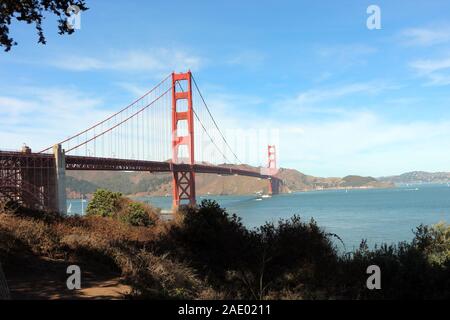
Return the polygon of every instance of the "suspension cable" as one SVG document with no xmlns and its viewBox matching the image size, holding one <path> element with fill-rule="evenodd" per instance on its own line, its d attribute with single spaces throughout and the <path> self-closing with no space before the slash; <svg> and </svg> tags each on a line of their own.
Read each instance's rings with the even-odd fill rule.
<svg viewBox="0 0 450 320">
<path fill-rule="evenodd" d="M 226 139 L 219 128 L 214 118 L 211 113 L 209 108 L 197 84 L 193 75 L 192 74 L 192 78 L 195 86 L 205 106 L 207 111 L 211 118 L 214 124 L 221 136 L 227 146 L 234 156 L 238 162 L 242 164 L 242 163 L 237 156 L 228 143 Z"/>
<path fill-rule="evenodd" d="M 168 76 L 167 76 L 154 87 L 143 95 L 124 108 L 113 114 L 104 120 L 97 123 L 83 131 L 64 140 L 58 143 L 58 144 L 62 144 L 67 142 L 84 134 L 98 126 L 103 124 L 111 119 L 116 116 L 127 110 L 141 100 L 146 97 L 158 88 L 167 80 L 168 80 L 171 75 L 170 73 Z M 40 153 L 44 153 L 53 148 L 49 147 L 39 152 Z"/>
<path fill-rule="evenodd" d="M 151 102 L 140 109 L 124 120 L 111 127 L 88 140 L 83 142 L 72 148 L 66 151 L 66 153 L 67 153 L 74 150 L 83 145 L 88 143 L 93 140 L 111 131 L 122 124 L 126 122 L 135 116 L 140 114 L 141 112 L 145 110 L 157 101 L 171 90 L 172 90 L 173 86 L 170 87 L 170 88 L 166 90 L 166 91 Z"/>
<path fill-rule="evenodd" d="M 229 161 L 225 154 L 223 153 L 217 145 L 213 138 L 210 135 L 202 122 L 196 112 L 194 108 L 192 108 L 195 116 L 199 122 L 203 129 L 206 134 L 207 134 L 211 141 L 227 162 L 228 161 Z M 185 92 L 179 81 L 176 82 L 182 91 L 183 92 Z"/>
</svg>

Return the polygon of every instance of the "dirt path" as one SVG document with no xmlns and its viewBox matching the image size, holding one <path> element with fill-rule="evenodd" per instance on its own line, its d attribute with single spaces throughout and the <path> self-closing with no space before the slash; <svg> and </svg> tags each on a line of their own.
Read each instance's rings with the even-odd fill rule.
<svg viewBox="0 0 450 320">
<path fill-rule="evenodd" d="M 64 282 L 61 286 L 61 281 L 57 281 L 50 279 L 28 279 L 14 279 L 8 280 L 12 299 L 29 300 L 56 300 L 61 299 L 78 300 L 83 299 L 106 300 L 115 300 L 124 299 L 125 295 L 129 294 L 131 289 L 130 287 L 121 283 L 122 278 L 114 278 L 102 280 L 85 280 L 81 289 L 79 290 L 68 290 Z"/>
<path fill-rule="evenodd" d="M 67 268 L 71 263 L 60 260 L 43 259 L 36 270 L 9 270 L 5 272 L 12 299 L 38 300 L 75 299 L 118 300 L 123 298 L 132 291 L 128 285 L 123 284 L 123 280 L 119 274 L 105 270 L 94 270 L 88 266 L 80 264 L 81 272 L 81 290 L 69 290 L 66 285 L 67 277 L 71 276 L 65 273 Z"/>
</svg>

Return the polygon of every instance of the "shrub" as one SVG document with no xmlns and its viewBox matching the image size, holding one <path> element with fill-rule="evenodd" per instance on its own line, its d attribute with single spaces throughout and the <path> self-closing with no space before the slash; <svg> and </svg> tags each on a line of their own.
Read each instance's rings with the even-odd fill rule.
<svg viewBox="0 0 450 320">
<path fill-rule="evenodd" d="M 133 289 L 132 296 L 136 298 L 157 299 L 194 299 L 206 288 L 204 282 L 198 279 L 194 271 L 183 263 L 171 261 L 167 255 L 157 256 L 150 252 L 144 250 L 140 250 L 128 256 L 127 265 L 123 270 L 127 278 Z"/>
<path fill-rule="evenodd" d="M 295 287 L 299 281 L 312 283 L 319 285 L 327 281 L 328 274 L 324 271 L 336 266 L 336 253 L 329 236 L 312 221 L 304 224 L 297 216 L 285 221 L 281 220 L 278 224 L 268 223 L 257 230 L 249 231 L 243 225 L 240 218 L 235 215 L 230 215 L 214 201 L 204 200 L 198 208 L 184 208 L 181 212 L 182 219 L 160 240 L 159 247 L 162 251 L 169 251 L 176 255 L 180 261 L 190 261 L 191 265 L 210 281 L 213 286 L 229 292 L 231 297 L 262 299 L 269 290 L 280 290 L 285 289 L 289 286 Z"/>
<path fill-rule="evenodd" d="M 96 266 L 103 265 L 115 271 L 121 271 L 127 282 L 133 289 L 133 298 L 143 298 L 196 299 L 200 298 L 255 299 L 450 299 L 449 225 L 442 223 L 431 227 L 418 226 L 413 241 L 369 249 L 365 240 L 356 251 L 343 255 L 338 255 L 329 235 L 313 221 L 304 222 L 297 216 L 274 223 L 267 223 L 258 229 L 247 230 L 237 216 L 229 214 L 215 202 L 205 200 L 196 208 L 191 207 L 181 208 L 179 221 L 175 223 L 157 223 L 158 227 L 150 228 L 131 226 L 157 222 L 154 208 L 111 193 L 105 194 L 104 189 L 97 198 L 110 200 L 117 211 L 103 210 L 115 219 L 105 219 L 103 214 L 86 217 L 67 217 L 23 216 L 16 213 L 0 214 L 0 258 L 5 267 L 29 266 L 25 262 L 15 258 L 30 254 L 34 256 L 78 261 L 82 260 Z M 366 270 L 369 265 L 377 265 L 381 268 L 382 290 L 368 290 L 366 286 L 367 275 Z"/>
<path fill-rule="evenodd" d="M 0 259 L 6 271 L 21 268 L 41 272 L 50 257 L 54 261 L 64 261 L 77 264 L 81 262 L 99 272 L 122 272 L 125 283 L 131 285 L 133 298 L 142 298 L 147 297 L 177 299 L 196 299 L 207 288 L 203 282 L 198 279 L 194 270 L 183 263 L 173 261 L 166 255 L 157 256 L 147 249 L 150 245 L 150 241 L 157 237 L 153 233 L 155 229 L 136 228 L 112 219 L 105 219 L 97 216 L 83 217 L 64 217 L 57 221 L 44 221 L 37 218 L 22 217 L 15 215 L 8 215 L 0 213 Z M 38 259 L 28 260 L 35 255 Z"/>
<path fill-rule="evenodd" d="M 417 228 L 413 242 L 427 257 L 430 263 L 443 267 L 444 267 L 449 263 L 450 259 L 450 225 L 444 222 L 441 222 L 437 224 L 430 227 L 421 225 Z"/>
<path fill-rule="evenodd" d="M 189 260 L 195 269 L 205 276 L 209 276 L 212 281 L 216 281 L 222 282 L 226 277 L 227 270 L 239 268 L 242 261 L 242 257 L 246 255 L 251 244 L 248 230 L 241 224 L 241 219 L 234 215 L 230 215 L 215 202 L 208 200 L 203 200 L 198 208 L 187 207 L 182 209 L 180 213 L 182 217 L 160 240 L 158 246 L 162 252 L 169 251 L 173 252 L 180 260 Z"/>
<path fill-rule="evenodd" d="M 450 244 L 446 238 L 447 228 L 443 223 L 438 225 L 431 227 L 421 225 L 416 229 L 413 241 L 409 243 L 403 242 L 393 245 L 384 244 L 370 251 L 364 241 L 354 253 L 340 259 L 338 271 L 334 280 L 338 283 L 337 292 L 344 297 L 354 299 L 450 299 L 450 262 L 448 255 Z M 366 268 L 371 265 L 379 265 L 382 275 L 382 289 L 370 291 L 366 287 Z"/>
<path fill-rule="evenodd" d="M 144 227 L 154 226 L 158 220 L 158 210 L 146 204 L 132 201 L 128 198 L 122 196 L 121 193 L 117 193 L 102 189 L 98 189 L 94 194 L 93 198 L 90 202 L 87 209 L 87 215 L 89 216 L 110 217 L 133 226 Z"/>
<path fill-rule="evenodd" d="M 450 248 L 447 225 L 441 224 L 431 227 L 420 226 L 415 233 L 415 239 L 409 243 L 403 242 L 396 245 L 383 245 L 370 250 L 364 240 L 357 251 L 340 256 L 330 236 L 313 221 L 304 222 L 297 216 L 274 223 L 267 223 L 258 229 L 250 231 L 243 226 L 240 219 L 234 215 L 230 215 L 216 203 L 212 201 L 203 201 L 198 208 L 185 208 L 180 212 L 181 218 L 160 240 L 156 247 L 163 252 L 169 252 L 179 261 L 189 261 L 189 265 L 199 271 L 200 275 L 217 291 L 227 293 L 223 296 L 227 298 L 262 299 L 294 299 L 444 299 L 449 297 L 450 287 L 450 262 L 448 257 Z M 366 270 L 369 265 L 378 265 L 382 273 L 382 290 L 368 290 L 366 284 L 368 276 Z"/>
<path fill-rule="evenodd" d="M 54 228 L 48 223 L 31 218 L 26 217 L 20 218 L 10 215 L 0 214 L 0 234 L 8 239 L 10 244 L 10 249 L 22 247 L 28 248 L 31 252 L 37 255 L 44 255 L 52 258 L 56 256 L 60 251 L 58 234 Z"/>
<path fill-rule="evenodd" d="M 102 189 L 98 189 L 94 194 L 92 199 L 89 203 L 87 209 L 87 215 L 93 216 L 110 217 L 114 215 L 119 209 L 119 201 L 121 197 L 121 193 L 117 193 Z"/>
<path fill-rule="evenodd" d="M 127 205 L 125 214 L 121 215 L 120 218 L 122 221 L 127 223 L 133 226 L 142 226 L 146 227 L 154 225 L 155 223 L 154 219 L 150 216 L 151 214 L 144 206 L 142 203 L 133 202 Z"/>
<path fill-rule="evenodd" d="M 267 223 L 253 232 L 253 243 L 252 254 L 253 260 L 248 264 L 251 277 L 246 277 L 248 281 L 247 286 L 252 288 L 251 293 L 254 298 L 262 299 L 268 291 L 285 291 L 296 290 L 301 283 L 304 290 L 312 291 L 327 284 L 336 266 L 337 253 L 329 235 L 317 225 L 313 219 L 308 223 L 303 222 L 299 216 L 294 216 L 290 219 L 280 220 L 277 224 Z"/>
</svg>

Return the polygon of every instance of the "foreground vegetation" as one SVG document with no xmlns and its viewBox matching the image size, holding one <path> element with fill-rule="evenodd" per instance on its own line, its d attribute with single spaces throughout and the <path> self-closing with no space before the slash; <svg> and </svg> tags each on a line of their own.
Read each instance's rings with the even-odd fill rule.
<svg viewBox="0 0 450 320">
<path fill-rule="evenodd" d="M 370 250 L 364 241 L 356 252 L 342 254 L 337 251 L 333 241 L 334 235 L 328 234 L 313 221 L 306 222 L 295 216 L 291 219 L 267 224 L 255 230 L 247 230 L 237 216 L 229 214 L 215 202 L 205 200 L 196 208 L 185 208 L 179 211 L 172 222 L 165 222 L 158 219 L 157 212 L 151 207 L 126 200 L 119 195 L 104 190 L 97 192 L 86 217 L 62 217 L 18 209 L 14 213 L 6 208 L 0 216 L 0 259 L 7 273 L 21 263 L 23 257 L 32 256 L 48 259 L 57 259 L 72 263 L 83 262 L 102 266 L 120 273 L 133 290 L 128 298 L 188 299 L 450 299 L 450 226 L 443 223 L 432 227 L 421 226 L 416 229 L 414 239 L 409 243 L 403 242 L 396 245 L 386 245 Z M 381 268 L 382 290 L 367 290 L 367 266 L 376 264 Z"/>
</svg>

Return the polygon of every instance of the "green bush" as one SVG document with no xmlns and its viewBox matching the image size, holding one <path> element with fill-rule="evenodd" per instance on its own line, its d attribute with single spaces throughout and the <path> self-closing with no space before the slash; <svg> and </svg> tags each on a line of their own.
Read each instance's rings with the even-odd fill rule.
<svg viewBox="0 0 450 320">
<path fill-rule="evenodd" d="M 450 290 L 449 227 L 443 223 L 432 227 L 421 226 L 417 228 L 413 241 L 390 245 L 383 244 L 370 250 L 364 240 L 356 251 L 342 255 L 338 253 L 329 233 L 318 227 L 314 221 L 304 222 L 297 216 L 274 223 L 267 223 L 256 230 L 248 230 L 242 224 L 240 218 L 229 214 L 214 201 L 203 201 L 198 208 L 186 208 L 182 213 L 181 222 L 173 227 L 157 244 L 156 248 L 162 253 L 168 252 L 180 262 L 188 262 L 213 289 L 225 293 L 227 299 L 384 299 L 450 299 Z M 368 276 L 367 269 L 371 265 L 377 265 L 381 268 L 382 290 L 369 290 L 366 285 Z"/>
<path fill-rule="evenodd" d="M 388 245 L 384 244 L 369 251 L 366 243 L 362 242 L 360 248 L 353 253 L 341 258 L 339 262 L 339 268 L 336 274 L 335 280 L 337 284 L 336 288 L 339 295 L 353 299 L 450 299 L 450 260 L 448 255 L 450 244 L 447 237 L 449 229 L 443 223 L 432 227 L 420 225 L 414 232 L 415 236 L 411 243 L 401 242 L 396 245 Z M 382 289 L 370 291 L 366 287 L 366 268 L 371 265 L 376 265 L 380 267 L 382 278 Z"/>
<path fill-rule="evenodd" d="M 39 215 L 41 221 L 9 214 L 0 215 L 0 258 L 9 263 L 13 252 L 18 253 L 29 247 L 33 253 L 55 258 L 62 253 L 88 257 L 93 264 L 100 254 L 111 265 L 110 261 L 125 274 L 137 298 L 172 298 L 195 299 L 205 297 L 219 297 L 229 299 L 450 299 L 450 227 L 444 223 L 433 226 L 418 226 L 413 241 L 390 245 L 384 245 L 370 249 L 365 241 L 361 242 L 360 248 L 344 255 L 338 254 L 329 234 L 322 229 L 313 221 L 303 221 L 297 216 L 274 223 L 267 223 L 258 229 L 247 230 L 236 215 L 230 215 L 214 201 L 205 200 L 197 207 L 187 207 L 182 210 L 180 222 L 164 224 L 160 234 L 157 227 L 146 229 L 127 226 L 117 220 L 136 226 L 149 226 L 157 221 L 156 211 L 152 207 L 104 190 L 98 190 L 90 204 L 89 215 L 110 216 L 115 219 L 89 218 L 62 218 L 50 220 Z M 371 265 L 378 265 L 381 271 L 381 290 L 369 290 L 366 285 L 368 276 L 367 267 Z"/>
<path fill-rule="evenodd" d="M 98 189 L 94 194 L 92 199 L 89 203 L 87 209 L 87 215 L 91 216 L 112 217 L 120 208 L 120 201 L 122 194 L 103 189 Z"/>
<path fill-rule="evenodd" d="M 121 216 L 121 220 L 133 226 L 143 226 L 147 227 L 156 224 L 150 216 L 143 204 L 134 202 L 133 202 L 129 204 L 128 205 L 125 214 Z"/>
<path fill-rule="evenodd" d="M 430 227 L 426 226 L 419 226 L 416 232 L 416 236 L 414 240 L 414 244 L 426 255 L 430 263 L 443 267 L 450 261 L 450 225 L 444 222 L 441 222 L 437 224 Z"/>
<path fill-rule="evenodd" d="M 325 272 L 336 265 L 336 253 L 329 236 L 312 221 L 306 224 L 297 216 L 285 221 L 281 220 L 278 224 L 268 223 L 256 230 L 249 230 L 244 227 L 240 218 L 235 215 L 230 215 L 214 201 L 204 200 L 198 208 L 189 207 L 184 209 L 181 223 L 173 227 L 167 235 L 161 239 L 159 245 L 161 253 L 169 251 L 174 253 L 180 261 L 191 261 L 191 265 L 203 275 L 216 288 L 229 292 L 231 297 L 261 299 L 271 290 L 280 290 L 297 285 L 291 282 L 300 281 L 321 284 L 327 281 L 329 275 Z M 293 277 L 300 272 L 301 276 Z"/>
<path fill-rule="evenodd" d="M 303 286 L 303 291 L 307 289 L 310 293 L 320 287 L 325 287 L 329 282 L 333 274 L 331 270 L 336 267 L 337 256 L 336 249 L 328 234 L 316 224 L 314 220 L 303 222 L 299 216 L 294 215 L 291 219 L 281 220 L 276 223 L 267 223 L 256 230 L 252 232 L 254 241 L 252 252 L 253 260 L 248 265 L 251 276 L 246 277 L 248 288 L 252 287 L 252 298 L 262 299 L 270 291 L 295 290 L 299 285 Z"/>
<path fill-rule="evenodd" d="M 191 261 L 192 266 L 203 275 L 212 281 L 218 283 L 225 281 L 227 271 L 239 268 L 242 261 L 242 257 L 247 255 L 251 243 L 247 229 L 243 226 L 240 219 L 235 215 L 230 215 L 215 202 L 208 200 L 204 200 L 197 208 L 189 207 L 182 208 L 180 213 L 182 221 L 178 224 L 173 226 L 166 235 L 161 238 L 157 244 L 161 254 L 171 250 L 180 261 L 186 260 Z"/>
</svg>

